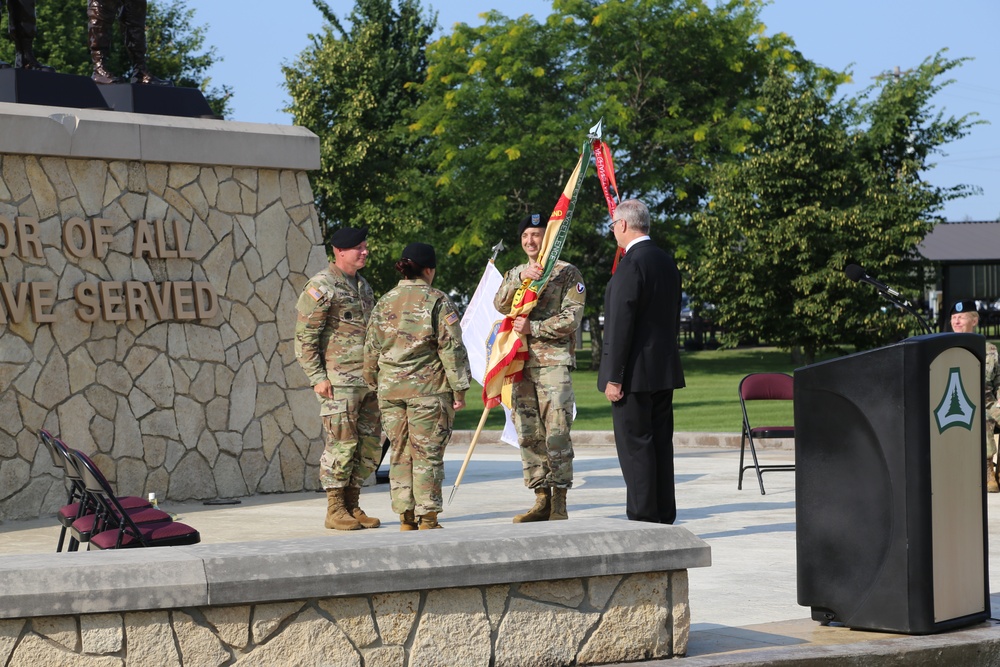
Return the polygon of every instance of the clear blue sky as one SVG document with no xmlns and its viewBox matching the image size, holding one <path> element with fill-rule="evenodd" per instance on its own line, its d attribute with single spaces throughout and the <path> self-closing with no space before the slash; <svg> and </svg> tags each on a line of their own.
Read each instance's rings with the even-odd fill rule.
<svg viewBox="0 0 1000 667">
<path fill-rule="evenodd" d="M 768 33 L 787 32 L 807 57 L 830 68 L 853 70 L 855 85 L 844 92 L 856 92 L 872 82 L 872 77 L 897 67 L 912 68 L 944 47 L 949 57 L 974 57 L 952 74 L 955 81 L 935 99 L 936 108 L 954 116 L 974 112 L 992 124 L 976 126 L 968 137 L 947 147 L 947 155 L 937 156 L 938 167 L 929 175 L 929 181 L 943 186 L 966 182 L 980 187 L 984 193 L 950 204 L 944 212 L 949 220 L 996 220 L 1000 215 L 1000 35 L 1000 0 L 776 0 L 761 14 Z M 288 104 L 280 66 L 291 62 L 309 43 L 309 34 L 320 32 L 322 17 L 310 0 L 280 0 L 274 4 L 239 0 L 188 0 L 188 6 L 195 10 L 195 24 L 208 26 L 207 41 L 225 59 L 210 71 L 214 83 L 233 86 L 232 119 L 249 122 L 291 124 L 291 118 L 281 110 Z M 495 7 L 510 17 L 530 12 L 541 19 L 551 13 L 551 3 L 546 0 L 424 0 L 423 5 L 437 11 L 439 25 L 449 27 L 458 22 L 480 24 L 479 14 Z M 327 0 L 339 17 L 347 17 L 353 6 L 353 0 Z"/>
</svg>

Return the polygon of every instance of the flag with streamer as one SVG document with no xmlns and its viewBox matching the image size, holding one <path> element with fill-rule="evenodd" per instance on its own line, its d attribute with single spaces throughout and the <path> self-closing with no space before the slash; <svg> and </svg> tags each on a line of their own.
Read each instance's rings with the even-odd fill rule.
<svg viewBox="0 0 1000 667">
<path fill-rule="evenodd" d="M 538 295 L 544 288 L 553 271 L 568 234 L 570 223 L 583 178 L 590 163 L 592 148 L 589 143 L 584 143 L 579 159 L 549 219 L 539 254 L 539 262 L 543 267 L 543 275 L 537 280 L 525 280 L 515 294 L 510 311 L 498 324 L 488 344 L 489 356 L 483 387 L 483 399 L 486 409 L 502 403 L 510 409 L 513 383 L 521 379 L 525 362 L 528 357 L 525 337 L 512 329 L 515 317 L 529 314 L 537 302 Z"/>
<path fill-rule="evenodd" d="M 609 210 L 609 218 L 613 223 L 617 203 L 620 199 L 617 185 L 613 160 L 610 149 L 602 139 L 603 129 L 603 118 L 591 129 L 588 135 L 594 155 L 595 169 Z M 612 267 L 612 275 L 615 271 L 619 261 L 624 253 L 623 248 L 617 248 Z"/>
</svg>

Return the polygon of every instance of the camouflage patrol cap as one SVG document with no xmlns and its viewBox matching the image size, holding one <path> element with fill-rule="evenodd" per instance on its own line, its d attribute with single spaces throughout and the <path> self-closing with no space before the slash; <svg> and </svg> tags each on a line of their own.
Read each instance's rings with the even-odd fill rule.
<svg viewBox="0 0 1000 667">
<path fill-rule="evenodd" d="M 518 225 L 518 238 L 522 235 L 527 228 L 543 228 L 547 226 L 548 219 L 543 219 L 541 215 L 537 213 L 533 213 L 525 216 Z"/>
<path fill-rule="evenodd" d="M 978 314 L 978 311 L 976 301 L 972 300 L 962 300 L 964 301 L 959 301 L 954 304 L 951 309 L 950 314 L 963 313 L 969 312 Z"/>
<path fill-rule="evenodd" d="M 427 244 L 418 242 L 414 242 L 407 245 L 404 249 L 401 258 L 410 260 L 422 268 L 436 268 L 436 257 L 434 248 Z"/>
<path fill-rule="evenodd" d="M 367 229 L 363 228 L 340 228 L 330 236 L 330 243 L 332 247 L 340 249 L 347 249 L 356 247 L 366 240 L 367 234 Z"/>
</svg>

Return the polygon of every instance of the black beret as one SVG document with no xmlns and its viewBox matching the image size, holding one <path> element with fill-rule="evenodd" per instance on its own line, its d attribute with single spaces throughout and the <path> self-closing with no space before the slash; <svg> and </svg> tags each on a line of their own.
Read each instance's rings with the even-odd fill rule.
<svg viewBox="0 0 1000 667">
<path fill-rule="evenodd" d="M 547 226 L 548 220 L 542 218 L 541 214 L 533 213 L 534 214 L 529 214 L 524 217 L 519 224 L 518 229 L 518 237 L 520 237 L 528 227 L 536 228 L 541 227 L 543 228 Z"/>
<path fill-rule="evenodd" d="M 426 243 L 414 242 L 407 245 L 404 249 L 402 255 L 402 259 L 409 259 L 422 268 L 436 268 L 436 257 L 434 248 Z"/>
<path fill-rule="evenodd" d="M 952 307 L 950 313 L 951 314 L 970 312 L 978 314 L 976 301 L 972 300 L 957 301 Z"/>
<path fill-rule="evenodd" d="M 330 236 L 330 243 L 332 247 L 340 249 L 348 249 L 356 247 L 366 240 L 367 234 L 367 229 L 363 228 L 340 228 Z"/>
</svg>

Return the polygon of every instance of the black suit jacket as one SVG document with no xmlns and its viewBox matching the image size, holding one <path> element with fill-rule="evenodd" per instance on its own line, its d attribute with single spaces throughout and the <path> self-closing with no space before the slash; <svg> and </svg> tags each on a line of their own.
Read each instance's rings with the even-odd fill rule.
<svg viewBox="0 0 1000 667">
<path fill-rule="evenodd" d="M 681 278 L 673 257 L 648 240 L 636 244 L 622 258 L 606 289 L 604 315 L 605 319 L 603 347 L 598 379 L 598 389 L 604 391 L 608 382 L 621 383 L 624 392 L 650 392 L 685 387 L 678 348 L 678 336 L 681 302 Z"/>
</svg>

